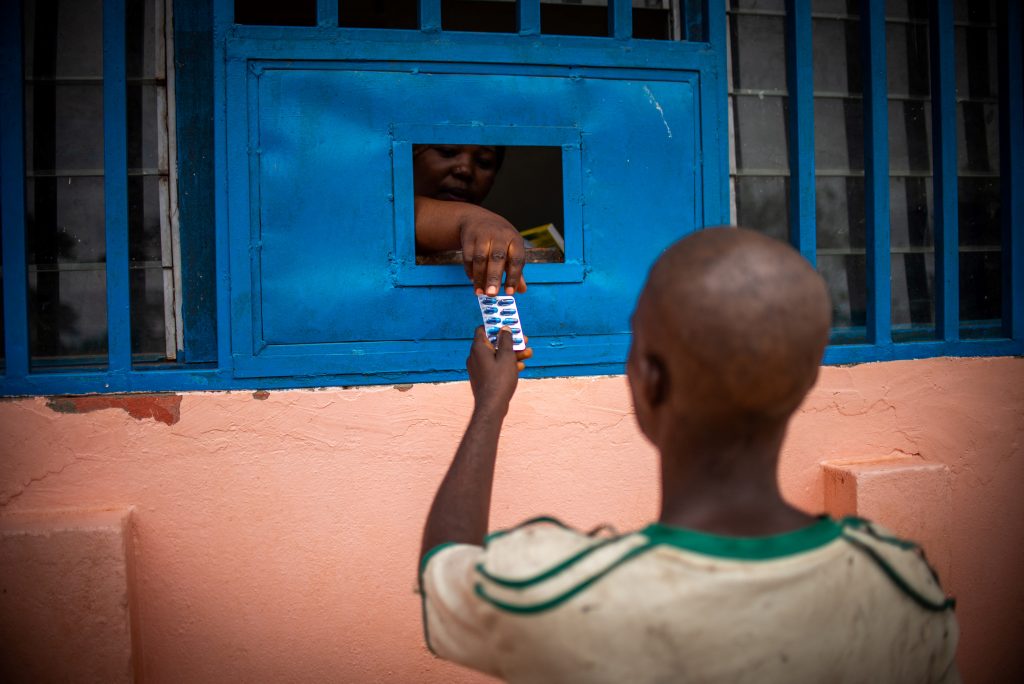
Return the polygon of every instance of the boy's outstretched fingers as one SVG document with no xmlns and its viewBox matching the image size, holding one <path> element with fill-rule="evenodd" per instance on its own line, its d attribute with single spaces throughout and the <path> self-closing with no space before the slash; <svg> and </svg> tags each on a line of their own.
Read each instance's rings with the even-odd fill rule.
<svg viewBox="0 0 1024 684">
<path fill-rule="evenodd" d="M 467 364 L 471 386 L 478 409 L 497 410 L 503 415 L 515 390 L 518 378 L 518 357 L 512 348 L 513 344 L 511 332 L 506 326 L 498 333 L 496 349 L 489 341 L 483 327 L 479 326 L 476 331 Z"/>
<path fill-rule="evenodd" d="M 516 352 L 517 364 L 518 371 L 521 371 L 525 369 L 525 365 L 524 361 L 533 357 L 533 350 L 529 346 L 524 349 Z M 524 343 L 528 344 L 528 337 L 524 335 Z"/>
<path fill-rule="evenodd" d="M 510 328 L 506 326 L 502 326 L 498 333 L 496 340 L 496 354 L 499 359 L 504 355 L 515 355 L 518 360 L 518 353 L 513 350 L 514 345 Z"/>
<path fill-rule="evenodd" d="M 512 348 L 512 331 L 506 326 L 502 326 L 502 329 L 498 333 L 498 337 L 495 341 L 495 362 L 496 366 L 503 367 L 513 363 L 518 371 L 519 367 L 519 352 Z"/>
<path fill-rule="evenodd" d="M 485 352 L 492 356 L 495 351 L 495 347 L 488 337 L 482 324 L 475 329 L 474 337 L 470 353 L 471 357 L 480 353 Z"/>
</svg>

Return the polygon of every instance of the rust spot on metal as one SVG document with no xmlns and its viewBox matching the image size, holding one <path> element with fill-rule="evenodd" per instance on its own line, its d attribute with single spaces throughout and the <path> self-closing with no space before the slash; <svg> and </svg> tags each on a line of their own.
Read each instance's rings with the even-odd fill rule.
<svg viewBox="0 0 1024 684">
<path fill-rule="evenodd" d="M 397 384 L 393 386 L 397 391 L 404 392 L 408 391 L 412 388 L 412 384 Z"/>
<path fill-rule="evenodd" d="M 269 391 L 265 390 L 258 390 L 252 393 L 253 399 L 260 400 L 266 400 L 270 395 Z"/>
<path fill-rule="evenodd" d="M 181 395 L 164 393 L 162 394 L 116 394 L 50 397 L 47 402 L 48 408 L 59 413 L 77 414 L 107 409 L 121 409 L 137 420 L 153 419 L 171 426 L 180 420 L 180 411 Z"/>
</svg>

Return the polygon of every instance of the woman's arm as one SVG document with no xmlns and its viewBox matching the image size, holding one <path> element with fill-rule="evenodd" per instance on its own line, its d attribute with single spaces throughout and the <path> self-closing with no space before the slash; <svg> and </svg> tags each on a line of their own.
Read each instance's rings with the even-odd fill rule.
<svg viewBox="0 0 1024 684">
<path fill-rule="evenodd" d="M 523 239 L 512 225 L 501 216 L 482 207 L 464 202 L 438 200 L 421 196 L 415 196 L 415 225 L 417 250 L 431 252 L 462 249 L 463 264 L 468 277 L 472 280 L 477 293 L 498 294 L 504 274 L 506 295 L 526 291 L 526 284 L 522 272 L 525 261 L 525 247 Z"/>
</svg>

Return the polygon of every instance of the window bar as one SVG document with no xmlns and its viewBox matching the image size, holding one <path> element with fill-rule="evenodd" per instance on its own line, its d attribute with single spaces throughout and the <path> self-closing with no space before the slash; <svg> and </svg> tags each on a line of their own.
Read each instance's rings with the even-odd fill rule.
<svg viewBox="0 0 1024 684">
<path fill-rule="evenodd" d="M 25 224 L 23 87 L 22 18 L 20 2 L 3 2 L 0 11 L 0 197 L 3 249 L 3 300 L 5 359 L 5 374 L 7 378 L 23 378 L 29 373 L 29 341 L 28 336 L 26 238 Z"/>
<path fill-rule="evenodd" d="M 959 340 L 959 256 L 956 103 L 955 36 L 952 2 L 937 2 L 931 8 L 930 41 L 931 67 L 933 171 L 935 268 L 935 299 L 936 333 L 940 339 L 949 342 Z"/>
<path fill-rule="evenodd" d="M 106 252 L 106 283 L 108 338 L 108 368 L 111 373 L 131 371 L 130 287 L 129 274 L 127 173 L 126 52 L 125 0 L 104 0 L 103 13 L 103 126 L 104 148 L 104 205 Z"/>
<path fill-rule="evenodd" d="M 211 213 L 215 229 L 212 248 L 202 252 L 203 263 L 209 264 L 212 255 L 214 283 L 206 289 L 197 289 L 195 300 L 199 302 L 214 300 L 216 305 L 205 310 L 190 304 L 192 317 L 201 312 L 202 317 L 194 328 L 185 323 L 187 357 L 195 360 L 194 347 L 188 347 L 189 337 L 200 342 L 207 354 L 215 351 L 218 368 L 233 369 L 230 334 L 231 311 L 227 228 L 228 224 L 226 202 L 212 201 L 202 212 L 209 217 Z M 212 88 L 214 93 L 224 93 L 227 89 L 227 53 L 224 37 L 234 19 L 234 6 L 232 0 L 213 0 L 213 15 L 212 40 L 199 38 L 196 42 L 200 54 L 212 55 L 209 61 L 212 66 Z M 214 106 L 207 100 L 200 99 L 193 107 L 210 106 L 206 116 L 201 118 L 208 124 L 213 143 L 209 160 L 204 160 L 207 166 L 196 167 L 206 171 L 209 182 L 213 184 L 215 197 L 222 198 L 227 197 L 226 174 L 213 171 L 227 168 L 227 107 Z M 207 21 L 203 12 L 196 10 L 189 18 L 200 36 Z M 196 270 L 202 275 L 192 280 L 207 283 L 210 271 Z M 184 29 L 180 11 L 174 23 Z M 181 60 L 184 65 L 190 60 Z"/>
<path fill-rule="evenodd" d="M 728 39 L 727 16 L 725 11 L 709 11 L 708 3 L 704 2 L 702 9 L 704 32 L 703 39 L 716 48 L 712 51 L 718 58 L 711 61 L 713 68 L 709 70 L 709 77 L 701 77 L 700 116 L 704 121 L 726 121 L 730 119 L 728 88 Z M 730 185 L 730 152 L 728 126 L 722 126 L 716 131 L 701 132 L 705 183 L 708 189 L 705 193 L 704 225 L 730 223 L 731 190 Z"/>
<path fill-rule="evenodd" d="M 437 32 L 441 30 L 441 0 L 419 0 L 419 8 L 420 30 L 426 32 Z"/>
<path fill-rule="evenodd" d="M 609 0 L 610 5 L 608 9 L 609 34 L 616 39 L 627 40 L 632 37 L 632 0 Z"/>
<path fill-rule="evenodd" d="M 517 0 L 517 30 L 522 35 L 539 35 L 541 30 L 540 23 L 540 4 L 539 0 Z"/>
<path fill-rule="evenodd" d="M 866 272 L 867 303 L 866 330 L 869 343 L 883 345 L 891 344 L 891 287 L 889 193 L 888 116 L 886 54 L 885 0 L 867 0 L 862 5 L 865 11 L 862 17 L 862 58 L 864 78 L 864 148 L 866 243 L 867 247 Z"/>
<path fill-rule="evenodd" d="M 180 304 L 181 282 L 181 269 L 179 223 L 178 211 L 172 218 L 170 208 L 177 207 L 176 159 L 175 102 L 174 97 L 173 54 L 174 44 L 171 26 L 173 15 L 172 3 L 156 2 L 156 33 L 158 56 L 155 63 L 156 79 L 162 79 L 166 87 L 158 91 L 158 116 L 162 124 L 157 127 L 158 139 L 158 171 L 161 236 L 161 263 L 162 269 L 165 330 L 165 352 L 167 360 L 176 360 L 177 350 L 183 348 L 182 311 Z"/>
<path fill-rule="evenodd" d="M 317 26 L 322 27 L 331 27 L 336 28 L 339 26 L 338 5 L 338 0 L 317 0 Z"/>
<path fill-rule="evenodd" d="M 790 111 L 788 119 L 790 182 L 789 192 L 790 214 L 789 237 L 791 243 L 812 265 L 816 265 L 816 197 L 814 151 L 814 124 L 812 30 L 810 0 L 786 0 L 786 67 L 788 98 Z"/>
<path fill-rule="evenodd" d="M 1003 265 L 1003 323 L 1007 336 L 1017 341 L 1024 341 L 1024 92 L 1022 88 L 1022 30 L 1023 32 L 1021 3 L 1012 1 L 1002 3 L 999 43 L 1001 182 Z"/>
</svg>

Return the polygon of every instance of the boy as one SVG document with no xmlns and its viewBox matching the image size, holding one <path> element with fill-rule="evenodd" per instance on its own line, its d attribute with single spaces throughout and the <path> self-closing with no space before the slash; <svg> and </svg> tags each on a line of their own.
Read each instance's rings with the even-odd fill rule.
<svg viewBox="0 0 1024 684">
<path fill-rule="evenodd" d="M 654 266 L 636 307 L 627 372 L 639 427 L 661 452 L 662 505 L 658 521 L 635 533 L 596 539 L 543 518 L 484 539 L 499 430 L 517 383 L 517 360 L 507 333 L 500 334 L 496 351 L 478 329 L 468 362 L 476 410 L 436 498 L 424 530 L 421 582 L 428 645 L 441 656 L 514 682 L 959 682 L 954 660 L 958 632 L 951 605 L 913 545 L 888 537 L 866 521 L 811 517 L 783 501 L 776 480 L 777 459 L 789 419 L 814 383 L 829 334 L 830 308 L 824 283 L 811 266 L 787 245 L 743 229 L 699 231 L 670 247 Z"/>
</svg>

